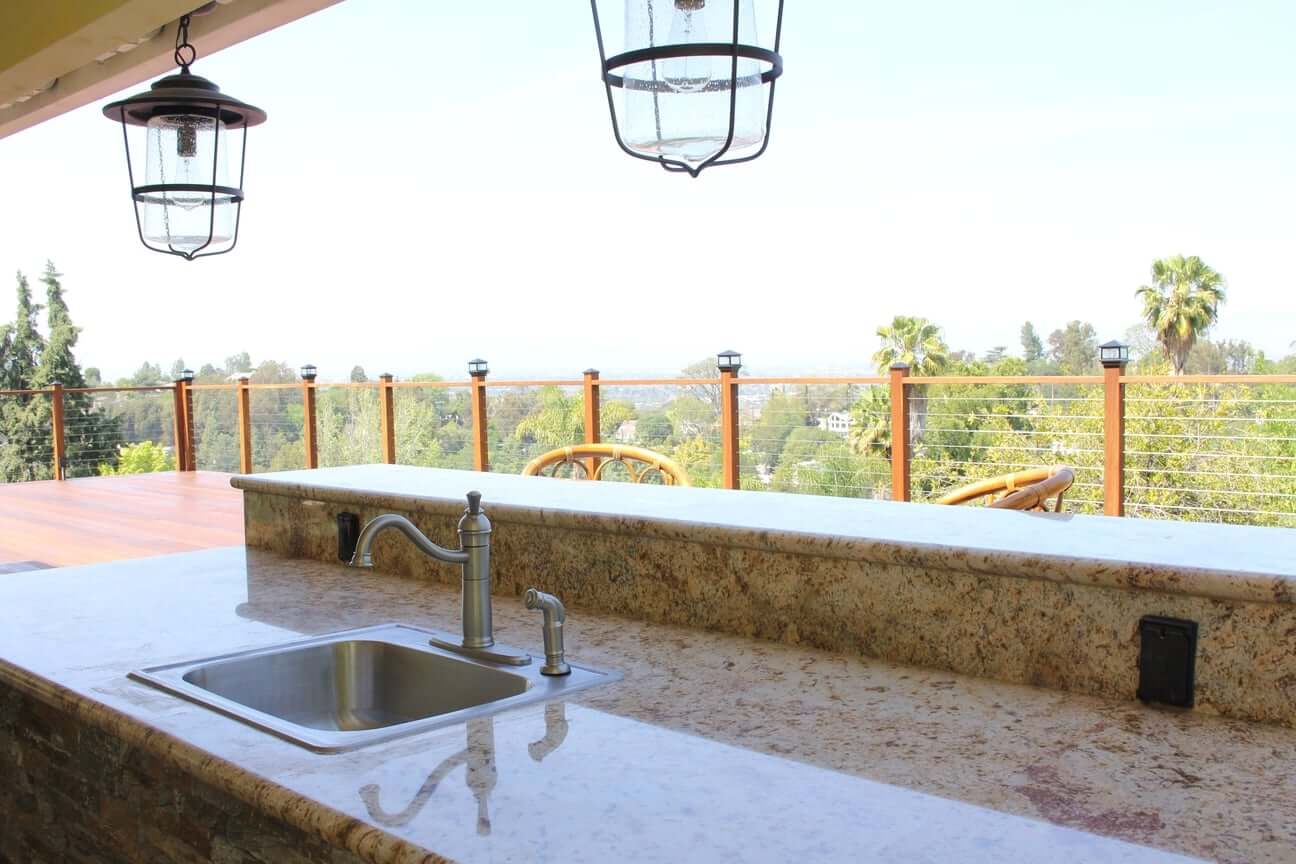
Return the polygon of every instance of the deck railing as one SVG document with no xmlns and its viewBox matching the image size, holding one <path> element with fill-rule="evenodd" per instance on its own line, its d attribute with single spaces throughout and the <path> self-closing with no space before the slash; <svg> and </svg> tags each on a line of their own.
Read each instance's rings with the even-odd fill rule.
<svg viewBox="0 0 1296 864">
<path fill-rule="evenodd" d="M 389 374 L 371 382 L 205 383 L 186 381 L 146 388 L 82 388 L 0 392 L 0 400 L 49 400 L 48 425 L 3 443 L 9 461 L 43 462 L 57 480 L 83 474 L 96 462 L 111 466 L 113 454 L 74 444 L 89 416 L 112 412 L 116 399 L 156 398 L 168 428 L 119 430 L 126 443 L 151 440 L 166 448 L 178 470 L 216 469 L 244 473 L 375 461 L 518 472 L 529 459 L 555 446 L 607 439 L 666 449 L 702 485 L 925 501 L 973 479 L 1039 465 L 1071 464 L 1078 476 L 1069 498 L 1072 511 L 1296 526 L 1296 375 L 1139 376 L 1114 366 L 1095 376 L 912 376 L 901 366 L 885 376 L 742 377 L 727 369 L 713 378 L 604 379 L 592 369 L 579 378 L 556 380 L 489 380 L 485 371 L 460 381 L 397 381 Z M 65 405 L 80 399 L 72 420 Z"/>
</svg>

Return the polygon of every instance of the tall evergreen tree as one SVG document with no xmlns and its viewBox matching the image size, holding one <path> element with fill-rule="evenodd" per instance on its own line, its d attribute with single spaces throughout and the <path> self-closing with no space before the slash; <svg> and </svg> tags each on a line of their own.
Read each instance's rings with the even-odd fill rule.
<svg viewBox="0 0 1296 864">
<path fill-rule="evenodd" d="M 0 433 L 3 437 L 3 445 L 0 449 L 0 475 L 8 482 L 51 478 L 49 422 L 50 411 L 47 398 L 39 396 L 17 396 L 0 404 Z M 14 322 L 6 328 L 4 343 L 5 352 L 0 376 L 5 390 L 31 390 L 37 366 L 44 348 L 44 341 L 37 327 L 36 317 L 42 306 L 33 302 L 30 286 L 24 274 L 17 272 L 17 308 Z"/>
<path fill-rule="evenodd" d="M 46 299 L 48 340 L 44 345 L 31 378 L 31 387 L 44 389 L 57 381 L 70 388 L 85 387 L 84 376 L 72 353 L 78 339 L 80 328 L 73 325 L 63 294 L 63 289 L 60 280 L 61 274 L 56 271 L 52 262 L 47 261 L 46 268 L 41 278 L 46 290 Z"/>
<path fill-rule="evenodd" d="M 10 337 L 5 358 L 4 379 L 4 389 L 29 389 L 44 345 L 44 341 L 37 327 L 37 316 L 42 307 L 33 302 L 29 282 L 21 270 L 17 275 L 17 306 L 15 319 L 9 330 Z"/>
<path fill-rule="evenodd" d="M 117 421 L 99 411 L 91 395 L 80 393 L 68 393 L 64 398 L 66 476 L 91 476 L 99 474 L 99 463 L 115 464 L 121 439 Z M 66 389 L 86 387 L 85 378 L 73 352 L 81 330 L 73 324 L 58 273 L 52 262 L 48 262 L 41 279 L 46 291 L 47 327 L 49 335 L 32 377 L 31 386 L 39 390 L 60 382 Z M 48 399 L 34 400 L 36 425 L 48 428 L 51 421 Z M 52 465 L 52 443 L 41 448 Z"/>
<path fill-rule="evenodd" d="M 1023 358 L 1028 364 L 1040 360 L 1044 355 L 1044 348 L 1041 340 L 1032 322 L 1028 321 L 1022 325 L 1020 332 L 1020 339 L 1023 351 Z"/>
</svg>

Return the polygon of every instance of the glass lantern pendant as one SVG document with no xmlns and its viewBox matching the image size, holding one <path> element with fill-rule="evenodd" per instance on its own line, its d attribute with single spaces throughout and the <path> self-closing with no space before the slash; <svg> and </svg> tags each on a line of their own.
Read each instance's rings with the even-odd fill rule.
<svg viewBox="0 0 1296 864">
<path fill-rule="evenodd" d="M 148 249 L 191 259 L 229 252 L 236 244 L 243 193 L 242 185 L 247 129 L 266 121 L 265 112 L 222 93 L 213 82 L 189 72 L 197 52 L 188 41 L 189 15 L 179 20 L 174 58 L 181 71 L 155 82 L 149 90 L 103 107 L 104 116 L 121 124 L 139 238 Z M 128 126 L 145 129 L 141 150 L 144 158 L 143 183 L 138 186 L 131 154 L 132 144 Z"/>
<path fill-rule="evenodd" d="M 749 161 L 761 155 L 767 147 L 776 81 L 783 71 L 780 44 L 784 0 L 590 0 L 614 135 L 620 147 L 631 156 L 659 163 L 664 169 L 698 175 L 707 167 Z M 599 13 L 623 1 L 624 17 Z M 759 31 L 774 34 L 768 47 L 761 44 Z M 773 20 L 757 22 L 757 5 Z"/>
</svg>

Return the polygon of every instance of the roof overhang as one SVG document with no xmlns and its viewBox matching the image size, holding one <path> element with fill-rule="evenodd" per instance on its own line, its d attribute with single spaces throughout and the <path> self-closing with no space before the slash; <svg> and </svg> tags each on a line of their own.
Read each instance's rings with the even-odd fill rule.
<svg viewBox="0 0 1296 864">
<path fill-rule="evenodd" d="M 0 5 L 0 138 L 4 137 L 174 69 L 175 21 L 203 4 L 203 0 L 5 0 Z M 211 12 L 192 18 L 190 37 L 207 55 L 331 5 L 340 0 L 218 0 Z"/>
</svg>

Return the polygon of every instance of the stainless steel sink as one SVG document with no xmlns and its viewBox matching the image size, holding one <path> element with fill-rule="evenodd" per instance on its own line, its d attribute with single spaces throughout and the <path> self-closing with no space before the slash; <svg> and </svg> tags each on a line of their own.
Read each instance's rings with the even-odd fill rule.
<svg viewBox="0 0 1296 864">
<path fill-rule="evenodd" d="M 431 637 L 446 639 L 446 634 L 399 624 L 387 624 L 335 633 L 271 647 L 138 670 L 129 676 L 318 752 L 336 752 L 444 726 L 525 704 L 560 698 L 567 694 L 618 679 L 619 675 L 571 665 L 571 675 L 554 677 L 541 675 L 539 662 L 520 667 L 462 657 L 429 644 Z"/>
</svg>

